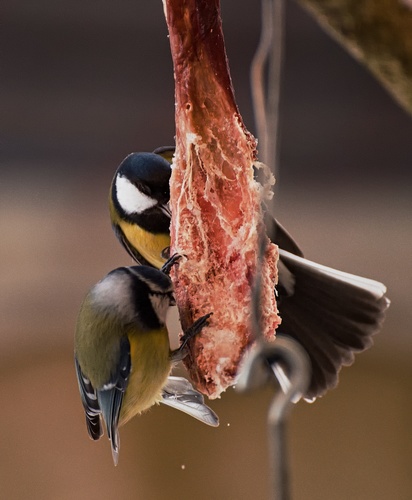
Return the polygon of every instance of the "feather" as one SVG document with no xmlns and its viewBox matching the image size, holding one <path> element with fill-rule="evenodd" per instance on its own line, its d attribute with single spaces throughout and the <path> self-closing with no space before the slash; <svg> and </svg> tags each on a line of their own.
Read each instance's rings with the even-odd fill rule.
<svg viewBox="0 0 412 500">
<path fill-rule="evenodd" d="M 77 378 L 82 402 L 85 413 L 87 429 L 90 437 L 94 440 L 98 440 L 103 435 L 103 431 L 101 427 L 101 412 L 97 398 L 96 392 L 89 380 L 82 372 L 76 356 L 75 357 L 75 365 Z"/>
<path fill-rule="evenodd" d="M 121 341 L 119 361 L 111 378 L 105 383 L 103 387 L 97 390 L 97 397 L 106 425 L 108 436 L 111 442 L 112 453 L 114 464 L 117 465 L 120 445 L 120 441 L 118 429 L 120 415 L 124 394 L 126 390 L 131 369 L 130 344 L 127 337 L 123 337 Z"/>
<path fill-rule="evenodd" d="M 267 237 L 271 238 L 269 239 L 281 248 L 298 256 L 303 257 L 303 253 L 298 245 L 292 237 L 288 232 L 267 210 L 264 214 L 264 220 Z"/>
<path fill-rule="evenodd" d="M 181 377 L 172 377 L 170 376 L 162 391 L 162 403 L 184 412 L 208 425 L 215 427 L 219 425 L 219 421 L 218 417 L 208 406 L 204 404 L 204 398 L 202 394 L 195 390 L 188 380 Z"/>
<path fill-rule="evenodd" d="M 279 309 L 282 322 L 278 329 L 280 333 L 291 336 L 301 344 L 307 351 L 312 363 L 312 378 L 305 399 L 312 400 L 322 395 L 337 384 L 339 371 L 343 365 L 353 364 L 355 353 L 363 351 L 373 344 L 372 336 L 378 332 L 383 322 L 386 310 L 390 302 L 385 296 L 386 287 L 381 283 L 323 266 L 283 250 L 279 250 L 280 261 L 293 276 L 295 281 L 292 295 L 279 296 Z M 282 276 L 280 271 L 279 281 L 281 284 Z"/>
<path fill-rule="evenodd" d="M 129 241 L 124 234 L 121 228 L 118 224 L 113 224 L 112 226 L 116 236 L 130 256 L 140 265 L 148 266 L 152 267 L 152 264 L 142 256 L 140 252 L 133 246 L 131 245 Z"/>
</svg>

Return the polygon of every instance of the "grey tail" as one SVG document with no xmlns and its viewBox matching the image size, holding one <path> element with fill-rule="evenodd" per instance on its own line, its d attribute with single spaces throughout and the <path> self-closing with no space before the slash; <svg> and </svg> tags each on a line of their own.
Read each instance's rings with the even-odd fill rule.
<svg viewBox="0 0 412 500">
<path fill-rule="evenodd" d="M 293 289 L 284 296 L 280 293 L 278 306 L 282 322 L 278 329 L 279 333 L 286 334 L 294 338 L 306 349 L 312 363 L 312 379 L 304 399 L 312 400 L 322 395 L 328 390 L 336 386 L 338 381 L 338 373 L 343 365 L 352 365 L 355 354 L 368 348 L 373 344 L 372 336 L 380 330 L 390 301 L 386 297 L 386 287 L 381 283 L 320 265 L 280 249 L 280 262 L 294 278 Z M 280 266 L 279 281 L 281 286 L 282 277 Z"/>
</svg>

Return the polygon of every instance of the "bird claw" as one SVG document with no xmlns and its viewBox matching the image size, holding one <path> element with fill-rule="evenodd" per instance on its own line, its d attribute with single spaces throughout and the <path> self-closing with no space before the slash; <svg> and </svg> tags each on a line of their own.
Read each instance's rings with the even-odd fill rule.
<svg viewBox="0 0 412 500">
<path fill-rule="evenodd" d="M 181 338 L 181 344 L 178 349 L 172 351 L 171 356 L 172 361 L 179 361 L 183 359 L 187 354 L 187 343 L 198 334 L 199 334 L 204 327 L 208 325 L 210 316 L 214 313 L 211 312 L 199 318 L 186 330 Z"/>
<path fill-rule="evenodd" d="M 209 318 L 214 313 L 209 313 L 199 318 L 189 327 L 181 338 L 181 346 L 179 347 L 185 346 L 189 340 L 198 334 L 202 330 L 204 326 L 207 326 Z"/>
<path fill-rule="evenodd" d="M 172 268 L 183 256 L 177 253 L 175 253 L 167 260 L 160 270 L 162 272 L 166 274 L 167 275 L 169 275 Z"/>
</svg>

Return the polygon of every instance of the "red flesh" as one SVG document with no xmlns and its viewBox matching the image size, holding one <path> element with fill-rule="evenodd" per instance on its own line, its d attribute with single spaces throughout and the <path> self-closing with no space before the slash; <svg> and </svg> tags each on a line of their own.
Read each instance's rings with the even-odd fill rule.
<svg viewBox="0 0 412 500">
<path fill-rule="evenodd" d="M 188 256 L 179 262 L 172 274 L 182 325 L 185 330 L 198 317 L 213 311 L 209 324 L 190 344 L 190 353 L 184 362 L 198 389 L 214 398 L 234 382 L 239 363 L 245 350 L 253 340 L 251 332 L 251 290 L 257 262 L 258 229 L 262 226 L 261 188 L 254 179 L 253 164 L 256 159 L 256 141 L 245 128 L 234 98 L 224 45 L 218 0 L 163 0 L 169 33 L 175 75 L 176 121 L 176 150 L 171 181 L 171 206 L 173 215 L 171 229 L 171 251 Z M 268 241 L 262 277 L 262 323 L 264 337 L 271 340 L 280 321 L 277 312 L 274 289 L 277 278 L 277 247 Z"/>
</svg>

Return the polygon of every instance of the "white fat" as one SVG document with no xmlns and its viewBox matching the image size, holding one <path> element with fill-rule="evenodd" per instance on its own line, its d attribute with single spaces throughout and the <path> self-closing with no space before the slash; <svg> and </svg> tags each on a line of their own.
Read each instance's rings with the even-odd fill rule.
<svg viewBox="0 0 412 500">
<path fill-rule="evenodd" d="M 230 366 L 231 360 L 229 357 L 220 357 L 218 360 L 218 361 L 215 368 L 217 374 L 219 375 L 223 373 L 227 366 Z"/>
<path fill-rule="evenodd" d="M 186 135 L 186 144 L 194 144 L 201 143 L 201 137 L 197 134 L 193 132 L 187 132 Z"/>
<path fill-rule="evenodd" d="M 156 205 L 157 201 L 143 193 L 125 177 L 118 175 L 116 179 L 116 187 L 117 199 L 120 205 L 126 213 L 130 214 L 133 213 L 141 213 L 150 208 Z"/>
<path fill-rule="evenodd" d="M 127 320 L 132 320 L 134 316 L 134 308 L 131 301 L 130 290 L 130 282 L 128 277 L 122 273 L 120 274 L 115 273 L 107 276 L 101 281 L 95 285 L 92 291 L 92 299 L 95 305 L 100 308 L 106 310 L 111 310 L 115 309 L 117 313 Z"/>
<path fill-rule="evenodd" d="M 269 167 L 265 164 L 256 160 L 252 165 L 259 170 L 262 170 L 265 177 L 263 184 L 261 185 L 257 182 L 261 195 L 262 199 L 267 200 L 271 200 L 274 194 L 272 188 L 275 184 L 275 178 Z"/>
</svg>

